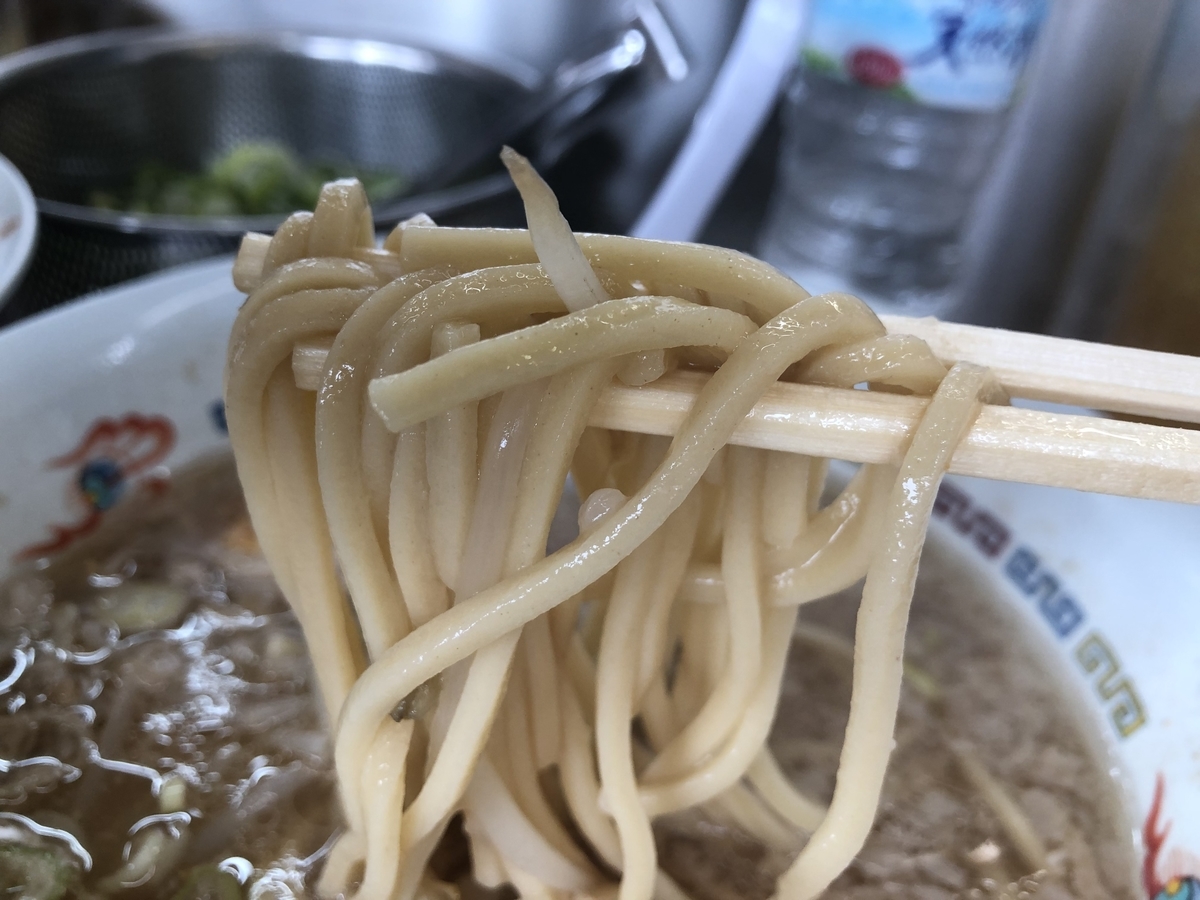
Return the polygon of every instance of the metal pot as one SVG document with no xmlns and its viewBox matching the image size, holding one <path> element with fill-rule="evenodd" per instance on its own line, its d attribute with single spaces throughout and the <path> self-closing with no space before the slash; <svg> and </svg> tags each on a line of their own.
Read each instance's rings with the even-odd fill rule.
<svg viewBox="0 0 1200 900">
<path fill-rule="evenodd" d="M 519 63 L 473 62 L 444 52 L 372 41 L 287 34 L 205 35 L 136 31 L 77 38 L 35 48 L 0 62 L 0 149 L 25 175 L 38 199 L 42 231 L 35 261 L 5 320 L 47 307 L 67 298 L 180 263 L 231 250 L 247 230 L 273 230 L 283 217 L 188 217 L 126 213 L 93 208 L 87 204 L 90 191 L 124 187 L 149 160 L 183 171 L 199 171 L 211 160 L 248 141 L 273 141 L 291 149 L 302 160 L 339 163 L 402 174 L 413 189 L 405 196 L 376 210 L 377 225 L 385 227 L 419 210 L 435 215 L 508 191 L 510 182 L 494 161 L 497 148 L 555 109 L 581 114 L 607 79 L 639 63 L 646 44 L 641 32 L 629 28 L 599 54 L 561 68 L 550 79 Z"/>
</svg>

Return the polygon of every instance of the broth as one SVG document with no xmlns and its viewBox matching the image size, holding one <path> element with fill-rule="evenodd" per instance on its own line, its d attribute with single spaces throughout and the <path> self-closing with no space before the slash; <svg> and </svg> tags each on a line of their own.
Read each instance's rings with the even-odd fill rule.
<svg viewBox="0 0 1200 900">
<path fill-rule="evenodd" d="M 967 561 L 931 533 L 924 553 L 909 624 L 905 656 L 909 671 L 902 694 L 893 753 L 874 830 L 862 852 L 826 894 L 832 900 L 1023 898 L 1122 900 L 1136 896 L 1131 830 L 1097 738 L 1089 734 L 1054 672 L 1004 598 L 979 582 Z M 785 684 L 770 744 L 785 771 L 808 796 L 829 801 L 850 701 L 850 660 L 841 650 L 802 639 L 793 641 Z M 715 844 L 703 834 L 713 823 L 674 821 L 658 825 L 660 843 L 675 848 L 681 864 L 665 863 L 697 900 L 749 900 L 771 896 L 775 877 L 791 859 L 738 837 Z M 1035 876 L 1024 867 L 990 807 L 971 788 L 951 747 L 954 740 L 964 741 L 1027 815 L 1047 847 L 1051 871 Z M 857 593 L 824 599 L 805 609 L 802 622 L 849 640 L 853 633 Z"/>
<path fill-rule="evenodd" d="M 30 900 L 80 900 L 102 896 L 224 900 L 308 897 L 338 820 L 327 725 L 311 695 L 311 675 L 300 631 L 256 549 L 230 459 L 221 457 L 178 475 L 169 496 L 137 509 L 117 507 L 105 532 L 43 570 L 14 575 L 0 597 L 0 661 L 0 705 L 0 818 L 0 889 L 23 885 Z M 866 848 L 826 896 L 857 900 L 899 896 L 930 900 L 958 897 L 1128 898 L 1134 896 L 1132 847 L 1117 791 L 1049 670 L 999 599 L 973 587 L 968 566 L 931 536 L 919 579 L 908 643 L 912 675 L 906 687 L 880 815 Z M 833 635 L 851 635 L 855 599 L 841 596 L 809 606 L 801 620 L 824 630 L 793 645 L 782 705 L 770 742 L 785 769 L 811 796 L 829 800 L 849 700 L 850 664 Z M 662 819 L 655 825 L 663 865 L 696 900 L 767 897 L 789 854 L 763 847 L 708 812 Z M 990 809 L 968 786 L 947 737 L 968 741 L 983 765 L 1030 816 L 1050 851 L 1051 871 L 1029 878 Z M 466 874 L 463 849 L 448 840 L 433 865 L 466 895 L 483 892 Z"/>
</svg>

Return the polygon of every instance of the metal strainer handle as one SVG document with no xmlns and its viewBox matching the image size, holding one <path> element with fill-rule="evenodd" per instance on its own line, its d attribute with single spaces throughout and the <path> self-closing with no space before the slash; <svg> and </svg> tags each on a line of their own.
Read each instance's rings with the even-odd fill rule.
<svg viewBox="0 0 1200 900">
<path fill-rule="evenodd" d="M 494 146 L 537 128 L 539 145 L 553 145 L 558 134 L 574 125 L 602 99 L 613 81 L 621 75 L 639 66 L 645 58 L 648 39 L 638 27 L 630 27 L 621 33 L 615 41 L 598 52 L 581 59 L 563 63 L 511 120 L 498 124 L 490 143 Z M 479 162 L 479 158 L 472 158 L 451 174 L 451 179 Z M 539 157 L 539 164 L 548 165 L 552 160 Z"/>
</svg>

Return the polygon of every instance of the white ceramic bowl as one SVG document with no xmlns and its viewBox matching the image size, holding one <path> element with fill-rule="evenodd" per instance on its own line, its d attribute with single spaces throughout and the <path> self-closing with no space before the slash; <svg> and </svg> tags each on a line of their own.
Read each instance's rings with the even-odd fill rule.
<svg viewBox="0 0 1200 900">
<path fill-rule="evenodd" d="M 37 211 L 34 197 L 28 184 L 20 173 L 7 158 L 0 156 L 0 306 L 6 300 L 20 281 L 33 255 L 37 232 Z"/>
<path fill-rule="evenodd" d="M 966 479 L 947 479 L 932 527 L 941 538 L 962 548 L 978 579 L 993 584 L 1025 617 L 1041 648 L 1108 744 L 1140 840 L 1157 799 L 1156 833 L 1171 822 L 1168 838 L 1152 861 L 1158 884 L 1179 877 L 1184 888 L 1200 889 L 1185 878 L 1200 875 L 1200 508 Z M 232 287 L 227 258 L 177 269 L 100 294 L 0 332 L 0 545 L 0 573 L 22 558 L 51 552 L 98 524 L 107 508 L 165 467 L 178 467 L 227 443 L 219 399 L 226 338 L 242 297 Z M 82 473 L 102 458 L 114 463 L 119 476 L 100 491 L 83 489 Z"/>
</svg>

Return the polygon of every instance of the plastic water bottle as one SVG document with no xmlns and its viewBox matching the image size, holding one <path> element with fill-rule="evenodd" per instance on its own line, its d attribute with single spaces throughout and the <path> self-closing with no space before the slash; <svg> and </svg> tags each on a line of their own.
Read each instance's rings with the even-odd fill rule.
<svg viewBox="0 0 1200 900">
<path fill-rule="evenodd" d="M 783 132 L 775 193 L 759 242 L 759 254 L 813 292 L 845 290 L 863 297 L 880 311 L 941 315 L 953 314 L 960 238 L 970 207 L 994 154 L 1021 73 L 1045 13 L 1048 0 L 813 0 L 800 64 L 786 89 L 783 105 Z"/>
</svg>

